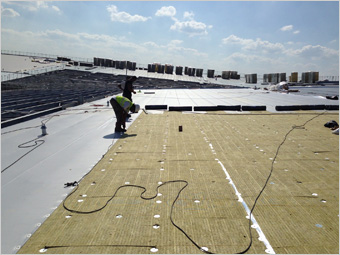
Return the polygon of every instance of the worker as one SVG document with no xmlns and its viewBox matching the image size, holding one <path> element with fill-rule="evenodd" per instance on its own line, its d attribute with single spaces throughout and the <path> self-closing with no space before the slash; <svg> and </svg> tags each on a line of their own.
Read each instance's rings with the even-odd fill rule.
<svg viewBox="0 0 340 255">
<path fill-rule="evenodd" d="M 128 98 L 121 96 L 116 96 L 112 98 L 111 97 L 110 103 L 115 113 L 117 121 L 116 120 L 115 132 L 126 132 L 126 131 L 125 127 L 127 115 L 129 111 L 136 113 L 139 111 L 140 107 L 138 104 L 135 104 L 131 102 Z"/>
<path fill-rule="evenodd" d="M 136 92 L 134 90 L 133 86 L 133 82 L 137 80 L 137 78 L 136 76 L 132 76 L 128 78 L 127 77 L 123 91 L 123 93 L 122 95 L 127 98 L 132 102 L 133 102 L 132 97 L 132 93 L 136 94 Z M 131 117 L 131 115 L 129 114 L 126 116 Z"/>
<path fill-rule="evenodd" d="M 127 98 L 132 102 L 132 93 L 136 94 L 136 92 L 134 90 L 133 86 L 133 82 L 137 80 L 137 77 L 135 76 L 133 76 L 131 77 L 126 80 L 123 92 L 123 96 Z"/>
</svg>

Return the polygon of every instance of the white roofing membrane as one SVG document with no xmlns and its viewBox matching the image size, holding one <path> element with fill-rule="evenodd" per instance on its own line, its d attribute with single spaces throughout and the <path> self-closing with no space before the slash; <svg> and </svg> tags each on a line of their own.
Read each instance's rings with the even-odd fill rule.
<svg viewBox="0 0 340 255">
<path fill-rule="evenodd" d="M 63 187 L 65 183 L 77 181 L 96 164 L 119 137 L 114 131 L 116 120 L 111 106 L 107 106 L 107 101 L 111 98 L 106 98 L 91 103 L 87 103 L 45 116 L 1 129 L 1 167 L 2 171 L 1 178 L 1 252 L 7 254 L 16 253 L 31 235 L 57 207 L 72 189 Z M 268 111 L 275 112 L 275 105 L 293 105 L 318 104 L 338 105 L 338 101 L 328 100 L 321 97 L 303 96 L 249 89 L 163 89 L 143 91 L 133 95 L 133 100 L 143 108 L 147 105 L 188 106 L 242 105 L 266 105 Z M 38 138 L 40 145 L 26 148 L 18 148 L 19 145 Z M 42 137 L 41 122 L 46 123 L 48 135 Z M 137 114 L 132 114 L 132 118 L 127 124 L 127 129 L 138 116 L 142 111 Z M 25 146 L 35 145 L 33 141 Z M 13 166 L 6 168 L 14 162 Z"/>
</svg>

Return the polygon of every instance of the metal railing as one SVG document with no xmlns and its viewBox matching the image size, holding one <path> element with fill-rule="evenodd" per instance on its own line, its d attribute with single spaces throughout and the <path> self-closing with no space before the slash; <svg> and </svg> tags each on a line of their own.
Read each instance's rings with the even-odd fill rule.
<svg viewBox="0 0 340 255">
<path fill-rule="evenodd" d="M 320 76 L 319 79 L 320 81 L 324 80 L 328 79 L 326 80 L 333 81 L 339 81 L 339 76 Z"/>
<path fill-rule="evenodd" d="M 93 62 L 93 58 L 85 58 L 69 56 L 62 55 L 47 54 L 43 53 L 29 52 L 20 51 L 4 50 L 2 48 L 1 53 L 2 54 L 12 55 L 21 56 L 37 57 L 46 58 L 57 59 L 57 57 L 62 57 L 69 58 L 76 61 L 87 62 L 91 63 Z"/>
<path fill-rule="evenodd" d="M 27 70 L 23 72 L 8 72 L 2 71 L 1 74 L 1 82 L 17 79 L 26 77 L 39 74 L 55 71 L 60 70 L 64 70 L 65 68 L 65 64 L 58 64 L 60 65 L 44 67 L 32 69 Z"/>
</svg>

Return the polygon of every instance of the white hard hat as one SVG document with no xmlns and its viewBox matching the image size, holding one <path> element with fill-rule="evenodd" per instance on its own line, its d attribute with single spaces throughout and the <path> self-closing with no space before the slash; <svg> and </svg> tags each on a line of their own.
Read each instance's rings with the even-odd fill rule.
<svg viewBox="0 0 340 255">
<path fill-rule="evenodd" d="M 136 104 L 135 105 L 135 111 L 133 112 L 137 113 L 138 113 L 138 112 L 140 109 L 140 105 Z"/>
</svg>

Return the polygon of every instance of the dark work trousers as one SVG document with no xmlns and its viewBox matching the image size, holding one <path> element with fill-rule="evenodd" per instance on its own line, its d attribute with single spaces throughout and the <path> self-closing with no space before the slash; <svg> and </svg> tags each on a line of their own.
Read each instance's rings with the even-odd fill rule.
<svg viewBox="0 0 340 255">
<path fill-rule="evenodd" d="M 132 102 L 133 102 L 132 99 L 132 92 L 128 89 L 130 88 L 132 89 L 133 88 L 132 83 L 131 81 L 127 81 L 125 84 L 124 90 L 122 95 L 127 98 Z"/>
<path fill-rule="evenodd" d="M 115 113 L 117 120 L 116 124 L 116 128 L 118 129 L 122 128 L 123 122 L 124 121 L 123 118 L 123 114 L 124 110 L 115 99 L 112 98 L 110 101 L 110 103 Z"/>
<path fill-rule="evenodd" d="M 132 82 L 127 81 L 125 85 L 124 90 L 122 95 L 127 98 L 132 102 L 133 102 L 132 99 L 132 94 L 129 90 L 128 88 L 129 86 L 132 87 L 132 84 L 129 84 Z M 127 117 L 131 117 L 131 116 L 128 112 Z"/>
</svg>

